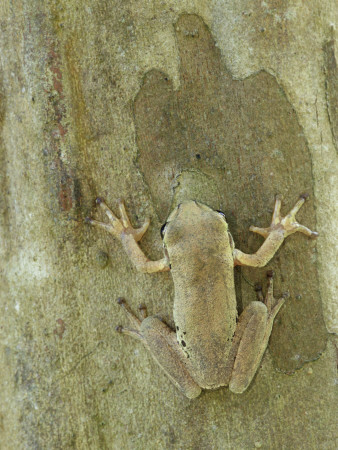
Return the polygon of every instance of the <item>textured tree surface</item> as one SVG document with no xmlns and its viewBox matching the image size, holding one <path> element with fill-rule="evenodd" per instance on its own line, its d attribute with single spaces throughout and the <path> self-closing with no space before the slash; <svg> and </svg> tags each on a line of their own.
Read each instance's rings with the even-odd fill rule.
<svg viewBox="0 0 338 450">
<path fill-rule="evenodd" d="M 337 116 L 337 46 L 333 24 L 338 11 L 333 0 L 300 2 L 292 6 L 280 1 L 144 1 L 34 0 L 2 1 L 0 5 L 0 149 L 1 217 L 0 418 L 0 449 L 161 449 L 337 448 L 335 381 L 336 352 L 329 332 L 337 331 L 334 260 L 337 238 L 335 233 Z M 139 342 L 115 333 L 115 326 L 126 321 L 114 299 L 123 295 L 136 310 L 138 303 L 146 303 L 150 314 L 159 314 L 172 326 L 173 285 L 169 273 L 146 275 L 137 273 L 117 241 L 84 223 L 86 215 L 102 219 L 93 202 L 100 194 L 115 211 L 119 197 L 124 198 L 133 224 L 138 225 L 149 215 L 152 222 L 141 246 L 152 259 L 161 257 L 160 228 L 172 206 L 185 198 L 195 198 L 225 212 L 237 247 L 246 252 L 254 252 L 263 240 L 249 232 L 249 225 L 268 226 L 276 192 L 284 194 L 283 212 L 287 212 L 302 191 L 310 193 L 310 199 L 299 213 L 299 221 L 321 233 L 316 242 L 298 234 L 290 237 L 268 267 L 276 272 L 276 294 L 288 290 L 291 295 L 279 315 L 262 365 L 250 388 L 242 395 L 231 394 L 226 388 L 203 393 L 197 400 L 189 401 L 177 391 Z M 239 310 L 255 298 L 253 283 L 264 280 L 266 269 L 242 269 L 235 272 Z"/>
</svg>

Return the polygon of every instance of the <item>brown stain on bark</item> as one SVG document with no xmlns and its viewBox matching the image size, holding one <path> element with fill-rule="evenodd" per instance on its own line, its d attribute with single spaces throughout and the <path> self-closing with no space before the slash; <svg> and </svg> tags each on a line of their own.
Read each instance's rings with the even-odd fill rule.
<svg viewBox="0 0 338 450">
<path fill-rule="evenodd" d="M 90 209 L 92 205 L 92 200 L 97 195 L 95 185 L 93 179 L 97 173 L 97 161 L 96 154 L 88 153 L 88 147 L 95 139 L 93 128 L 91 124 L 84 93 L 80 56 L 79 57 L 78 46 L 79 42 L 77 37 L 74 33 L 66 42 L 64 47 L 65 63 L 68 77 L 70 100 L 72 111 L 72 120 L 74 125 L 73 129 L 77 150 L 75 153 L 76 157 L 76 164 L 79 169 L 87 175 L 85 183 L 81 183 L 81 179 L 76 179 L 76 183 L 74 187 L 74 191 L 78 212 L 78 216 L 82 216 L 83 203 L 86 198 L 90 199 L 86 206 L 86 210 Z"/>
<path fill-rule="evenodd" d="M 54 330 L 54 334 L 58 336 L 60 340 L 61 339 L 62 339 L 64 333 L 66 329 L 66 326 L 64 321 L 60 318 L 56 320 L 57 325 L 55 329 Z"/>
<path fill-rule="evenodd" d="M 76 57 L 76 50 L 74 46 L 77 41 L 76 36 L 72 36 L 62 45 L 55 36 L 49 41 L 48 62 L 48 69 L 51 76 L 47 91 L 49 102 L 49 112 L 51 125 L 49 129 L 49 139 L 54 166 L 57 173 L 54 181 L 57 185 L 57 196 L 60 207 L 63 212 L 74 211 L 79 224 L 83 217 L 83 199 L 96 197 L 90 175 L 87 179 L 84 185 L 76 173 L 84 171 L 90 174 L 95 165 L 88 155 L 87 147 L 92 138 L 91 128 L 87 112 L 82 86 L 82 82 L 79 64 Z M 77 149 L 68 153 L 67 148 L 72 144 Z M 75 143 L 71 137 L 69 131 L 71 126 L 72 135 L 75 139 Z M 89 191 L 87 196 L 85 191 Z"/>
<path fill-rule="evenodd" d="M 338 70 L 336 57 L 335 52 L 335 40 L 331 40 L 325 44 L 323 48 L 325 65 L 324 67 L 326 79 L 325 85 L 327 108 L 330 125 L 334 143 L 337 150 L 338 150 Z"/>
<path fill-rule="evenodd" d="M 70 211 L 73 205 L 73 189 L 72 176 L 67 169 L 62 156 L 63 145 L 68 131 L 65 121 L 67 111 L 65 98 L 63 90 L 62 59 L 58 48 L 58 44 L 56 38 L 48 40 L 48 51 L 47 78 L 51 75 L 51 81 L 47 85 L 48 106 L 51 123 L 49 127 L 49 143 L 51 148 L 54 165 L 57 170 L 57 184 L 59 205 L 62 211 Z"/>
</svg>

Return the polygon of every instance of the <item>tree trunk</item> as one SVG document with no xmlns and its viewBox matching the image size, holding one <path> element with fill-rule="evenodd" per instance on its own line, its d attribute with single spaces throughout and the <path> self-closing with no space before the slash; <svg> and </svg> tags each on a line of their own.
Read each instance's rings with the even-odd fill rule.
<svg viewBox="0 0 338 450">
<path fill-rule="evenodd" d="M 136 2 L 3 0 L 0 6 L 1 42 L 0 104 L 1 212 L 1 278 L 0 449 L 136 449 L 239 449 L 336 448 L 334 385 L 336 352 L 330 332 L 337 332 L 335 274 L 337 240 L 335 229 L 338 121 L 337 66 L 334 22 L 338 15 L 334 0 L 288 3 L 280 1 L 255 2 L 141 1 Z M 126 320 L 115 300 L 120 296 L 126 297 L 134 310 L 140 302 L 173 327 L 172 313 L 174 288 L 169 272 L 150 275 L 137 273 L 117 240 L 85 223 L 87 215 L 102 220 L 94 199 L 100 194 L 116 212 L 117 198 L 124 198 L 133 225 L 141 224 L 148 215 L 152 222 L 140 246 L 152 260 L 163 257 L 159 231 L 174 204 L 190 197 L 224 211 L 237 248 L 249 253 L 256 251 L 263 239 L 249 232 L 249 225 L 268 227 L 276 192 L 284 195 L 283 213 L 306 191 L 311 197 L 298 216 L 301 223 L 321 233 L 317 242 L 298 234 L 289 237 L 267 269 L 275 269 L 275 296 L 288 289 L 290 296 L 277 318 L 268 349 L 250 388 L 239 396 L 225 388 L 204 392 L 196 400 L 188 400 L 178 391 L 139 342 L 115 332 L 115 327 Z M 266 269 L 247 268 L 234 270 L 239 311 L 255 298 L 254 283 L 264 280 Z"/>
</svg>

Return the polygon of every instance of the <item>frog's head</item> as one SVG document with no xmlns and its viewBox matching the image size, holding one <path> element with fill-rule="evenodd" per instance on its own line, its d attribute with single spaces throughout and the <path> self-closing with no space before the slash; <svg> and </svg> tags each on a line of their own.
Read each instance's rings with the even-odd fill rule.
<svg viewBox="0 0 338 450">
<path fill-rule="evenodd" d="M 222 212 L 213 210 L 209 207 L 196 201 L 189 200 L 181 203 L 172 211 L 163 227 L 162 225 L 161 233 L 165 247 L 168 248 L 173 246 L 182 244 L 184 247 L 184 242 L 189 241 L 193 239 L 202 241 L 207 239 L 214 234 L 228 234 L 228 225 L 226 221 L 225 216 Z"/>
</svg>

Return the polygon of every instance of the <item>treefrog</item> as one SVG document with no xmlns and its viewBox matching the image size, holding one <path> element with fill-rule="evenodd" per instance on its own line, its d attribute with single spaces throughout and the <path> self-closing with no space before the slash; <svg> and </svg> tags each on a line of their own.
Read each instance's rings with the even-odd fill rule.
<svg viewBox="0 0 338 450">
<path fill-rule="evenodd" d="M 298 223 L 295 217 L 308 196 L 304 193 L 285 217 L 281 216 L 281 196 L 277 195 L 271 224 L 267 229 L 251 226 L 250 230 L 263 236 L 266 240 L 255 254 L 246 254 L 235 248 L 224 214 L 220 213 L 197 201 L 184 201 L 173 210 L 162 229 L 164 249 L 164 258 L 157 261 L 150 261 L 141 250 L 138 244 L 151 222 L 147 219 L 141 228 L 133 229 L 123 202 L 119 201 L 120 220 L 99 197 L 96 201 L 108 218 L 109 224 L 87 218 L 87 222 L 107 231 L 120 240 L 128 256 L 138 270 L 148 273 L 171 270 L 175 292 L 173 313 L 176 328 L 175 332 L 155 316 L 148 317 L 145 305 L 140 307 L 140 320 L 132 311 L 124 299 L 119 298 L 118 302 L 123 308 L 131 323 L 130 327 L 117 327 L 118 331 L 133 337 L 142 342 L 175 385 L 190 399 L 197 397 L 203 389 L 214 389 L 227 385 L 233 393 L 242 393 L 247 389 L 257 370 L 268 343 L 274 320 L 287 295 L 275 300 L 273 293 L 273 274 L 268 272 L 267 294 L 263 297 L 262 288 L 257 288 L 258 301 L 254 301 L 245 308 L 237 321 L 236 301 L 233 268 L 237 265 L 263 267 L 272 258 L 287 236 L 298 231 L 312 238 L 318 237 L 317 233 Z"/>
</svg>

